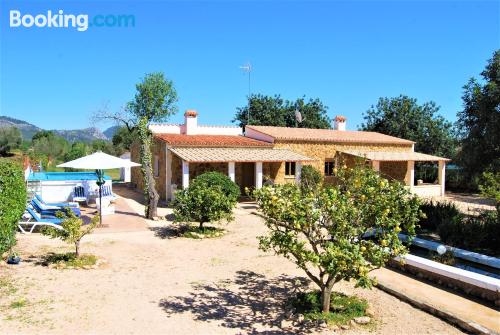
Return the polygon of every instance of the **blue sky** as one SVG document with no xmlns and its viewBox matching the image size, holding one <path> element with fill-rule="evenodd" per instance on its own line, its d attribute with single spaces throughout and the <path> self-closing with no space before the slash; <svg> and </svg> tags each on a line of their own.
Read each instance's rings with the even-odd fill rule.
<svg viewBox="0 0 500 335">
<path fill-rule="evenodd" d="M 183 111 L 191 107 L 199 111 L 201 124 L 229 124 L 237 107 L 245 105 L 248 89 L 246 76 L 238 67 L 249 61 L 253 66 L 251 86 L 252 93 L 279 94 L 291 100 L 303 96 L 321 99 L 329 108 L 330 116 L 341 114 L 348 117 L 348 129 L 355 129 L 362 121 L 362 114 L 382 96 L 410 95 L 421 102 L 433 100 L 441 107 L 441 113 L 452 122 L 461 106 L 462 87 L 471 76 L 478 77 L 494 50 L 500 48 L 500 6 L 498 1 L 349 1 L 303 1 L 214 1 L 193 2 L 151 1 L 1 1 L 0 114 L 26 120 L 44 128 L 70 129 L 91 126 L 90 115 L 104 105 L 114 112 L 133 97 L 136 84 L 146 72 L 162 71 L 175 83 L 179 96 L 179 113 L 169 121 L 181 123 Z M 135 16 L 135 27 L 92 27 L 81 33 L 72 28 L 9 28 L 9 11 L 14 10 L 34 15 L 62 9 L 66 14 L 130 14 Z"/>
</svg>

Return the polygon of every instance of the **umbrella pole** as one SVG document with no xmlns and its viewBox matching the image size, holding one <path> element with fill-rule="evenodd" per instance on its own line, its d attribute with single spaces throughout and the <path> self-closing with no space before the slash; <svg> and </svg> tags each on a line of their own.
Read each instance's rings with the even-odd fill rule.
<svg viewBox="0 0 500 335">
<path fill-rule="evenodd" d="M 102 207 L 102 186 L 105 182 L 104 177 L 104 171 L 100 169 L 99 168 L 96 172 L 98 178 L 97 180 L 97 184 L 99 187 L 99 222 L 100 220 L 99 226 L 101 227 L 103 226 Z"/>
<path fill-rule="evenodd" d="M 99 185 L 99 213 L 100 219 L 99 217 L 100 223 L 101 228 L 103 224 L 102 211 L 102 185 Z"/>
</svg>

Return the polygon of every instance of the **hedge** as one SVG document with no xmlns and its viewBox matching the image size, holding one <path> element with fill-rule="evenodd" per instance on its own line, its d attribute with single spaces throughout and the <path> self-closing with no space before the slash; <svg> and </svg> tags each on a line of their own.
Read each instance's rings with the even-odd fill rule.
<svg viewBox="0 0 500 335">
<path fill-rule="evenodd" d="M 0 255 L 11 249 L 16 244 L 15 236 L 17 227 L 17 223 L 20 219 L 25 210 L 26 204 L 26 187 L 22 168 L 18 165 L 10 161 L 2 160 L 0 162 Z"/>
</svg>

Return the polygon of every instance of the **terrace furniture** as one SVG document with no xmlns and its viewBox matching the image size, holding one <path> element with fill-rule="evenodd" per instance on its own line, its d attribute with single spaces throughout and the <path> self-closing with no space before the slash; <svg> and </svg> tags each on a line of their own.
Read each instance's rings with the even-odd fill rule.
<svg viewBox="0 0 500 335">
<path fill-rule="evenodd" d="M 74 187 L 72 195 L 72 200 L 75 202 L 84 202 L 82 201 L 88 202 L 86 194 L 85 189 L 82 185 L 78 185 Z"/>
<path fill-rule="evenodd" d="M 35 197 L 39 202 L 45 206 L 52 207 L 74 207 L 78 208 L 79 206 L 80 205 L 76 202 L 71 202 L 53 203 L 49 203 L 43 200 L 43 199 L 40 194 L 36 193 L 35 196 Z"/>
<path fill-rule="evenodd" d="M 117 197 L 111 190 L 111 186 L 107 185 L 103 185 L 102 188 L 102 201 L 106 200 L 110 202 L 114 202 L 117 198 Z M 87 206 L 88 204 L 95 200 L 96 204 L 99 202 L 99 189 L 97 189 L 91 190 L 90 187 L 86 189 L 87 202 Z M 104 204 L 102 208 L 105 208 Z"/>
<path fill-rule="evenodd" d="M 101 202 L 97 201 L 96 202 L 97 209 L 98 209 L 103 216 L 108 215 L 115 214 L 115 206 L 111 204 L 111 202 L 109 198 L 104 198 L 104 196 Z M 100 207 L 102 204 L 102 210 Z"/>
<path fill-rule="evenodd" d="M 42 215 L 38 213 L 32 208 L 28 206 L 25 213 L 23 215 L 23 221 L 18 222 L 18 227 L 22 233 L 32 233 L 37 226 L 47 226 L 62 230 L 64 229 L 60 225 L 62 222 L 62 220 L 56 217 L 47 215 Z M 27 232 L 22 226 L 24 225 L 31 226 L 31 230 L 30 228 Z"/>
<path fill-rule="evenodd" d="M 111 186 L 107 185 L 104 185 L 102 188 L 102 195 L 103 199 L 107 199 L 111 202 L 115 201 L 117 198 L 117 197 L 113 192 L 112 194 Z"/>
<path fill-rule="evenodd" d="M 57 212 L 61 212 L 65 213 L 67 209 L 70 209 L 77 217 L 81 217 L 81 212 L 79 208 L 75 207 L 65 207 L 49 206 L 43 205 L 37 198 L 33 198 L 35 199 L 32 199 L 31 204 L 36 211 L 43 215 L 48 215 L 55 216 Z"/>
</svg>

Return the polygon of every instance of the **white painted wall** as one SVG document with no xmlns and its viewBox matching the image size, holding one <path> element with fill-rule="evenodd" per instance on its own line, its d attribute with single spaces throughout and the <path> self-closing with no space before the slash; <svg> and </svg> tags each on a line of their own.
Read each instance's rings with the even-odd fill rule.
<svg viewBox="0 0 500 335">
<path fill-rule="evenodd" d="M 437 197 L 441 196 L 441 185 L 435 184 L 423 184 L 425 185 L 420 185 L 414 186 L 411 188 L 411 192 L 421 197 Z"/>
<path fill-rule="evenodd" d="M 263 182 L 263 163 L 261 162 L 255 162 L 255 188 L 258 189 L 262 188 Z"/>
<path fill-rule="evenodd" d="M 264 141 L 270 143 L 274 143 L 274 138 L 270 136 L 254 130 L 250 128 L 246 128 L 245 132 L 245 136 L 251 138 L 258 140 Z"/>
<path fill-rule="evenodd" d="M 131 180 L 131 168 L 129 167 L 127 168 L 121 168 L 120 171 L 120 180 L 126 182 L 130 182 Z M 130 152 L 127 152 L 123 154 L 119 157 L 130 162 L 131 158 Z"/>
<path fill-rule="evenodd" d="M 198 125 L 198 134 L 209 135 L 231 135 L 235 136 L 244 134 L 243 133 L 242 128 L 238 127 L 226 126 L 214 126 L 202 125 Z"/>
<path fill-rule="evenodd" d="M 184 124 L 171 124 L 153 123 L 149 125 L 149 128 L 153 134 L 177 134 L 200 135 L 230 135 L 235 136 L 244 134 L 242 128 L 234 126 L 220 126 L 202 125 L 198 124 L 198 117 L 186 117 Z"/>
<path fill-rule="evenodd" d="M 183 189 L 185 189 L 189 187 L 189 162 L 187 162 L 183 160 L 182 163 L 182 185 Z"/>
<path fill-rule="evenodd" d="M 445 170 L 446 165 L 445 161 L 439 161 L 438 164 L 438 181 L 441 188 L 440 191 L 441 194 L 439 195 L 444 196 L 445 194 L 445 178 L 446 168 Z"/>
<path fill-rule="evenodd" d="M 149 126 L 150 131 L 154 134 L 163 134 L 161 133 L 170 134 L 181 134 L 181 125 L 171 124 L 152 123 Z"/>
<path fill-rule="evenodd" d="M 229 162 L 228 165 L 228 175 L 231 180 L 231 181 L 235 182 L 235 162 Z"/>
<path fill-rule="evenodd" d="M 70 181 L 41 181 L 41 194 L 43 199 L 48 202 L 64 202 L 71 201 L 71 198 L 74 187 L 79 184 L 81 185 L 83 181 L 74 180 Z M 96 181 L 88 181 L 89 187 L 93 190 L 98 190 L 98 185 L 97 187 Z M 106 180 L 105 185 L 108 185 L 112 187 L 112 180 Z"/>
</svg>

